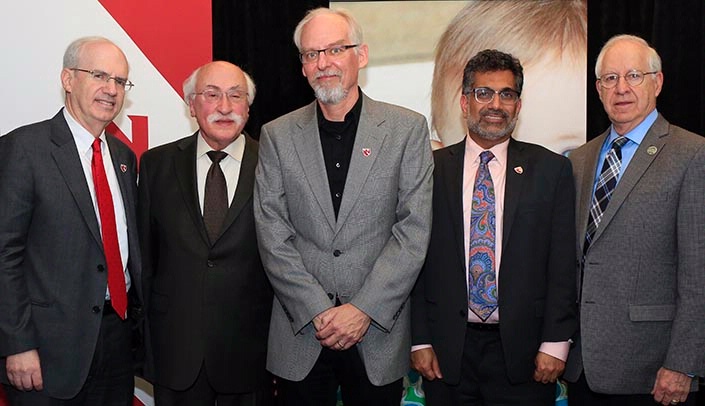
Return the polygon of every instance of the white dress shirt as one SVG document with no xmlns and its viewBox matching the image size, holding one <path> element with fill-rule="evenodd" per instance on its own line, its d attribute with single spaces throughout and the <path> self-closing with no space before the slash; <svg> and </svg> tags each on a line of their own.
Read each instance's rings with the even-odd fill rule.
<svg viewBox="0 0 705 406">
<path fill-rule="evenodd" d="M 222 151 L 228 154 L 224 159 L 220 161 L 220 166 L 225 177 L 226 183 L 228 202 L 228 207 L 232 202 L 239 179 L 239 174 L 245 147 L 245 136 L 241 134 Z M 207 153 L 213 150 L 205 141 L 200 131 L 197 140 L 196 161 L 197 183 L 201 213 L 203 213 L 206 176 L 211 166 L 212 162 Z"/>
<path fill-rule="evenodd" d="M 100 137 L 101 141 L 101 153 L 106 174 L 112 197 L 116 223 L 117 234 L 120 253 L 127 290 L 130 291 L 131 281 L 127 267 L 129 248 L 126 213 L 121 191 L 107 142 L 104 130 Z M 82 167 L 91 196 L 96 217 L 102 235 L 101 219 L 96 196 L 91 166 L 93 154 L 92 145 L 95 138 L 92 134 L 78 123 L 71 115 L 65 107 L 62 112 L 73 136 L 80 159 Z M 106 300 L 111 299 L 106 286 Z"/>
</svg>

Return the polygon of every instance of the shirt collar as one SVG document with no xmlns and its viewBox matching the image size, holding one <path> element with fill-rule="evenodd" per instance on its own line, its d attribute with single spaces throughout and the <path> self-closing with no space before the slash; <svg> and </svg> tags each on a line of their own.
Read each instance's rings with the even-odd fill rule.
<svg viewBox="0 0 705 406">
<path fill-rule="evenodd" d="M 506 164 L 508 147 L 510 137 L 508 139 L 500 143 L 495 145 L 489 149 L 493 154 L 495 158 L 500 164 L 504 166 Z M 465 152 L 466 156 L 470 156 L 473 157 L 473 160 L 479 160 L 479 156 L 482 152 L 487 150 L 481 147 L 468 135 L 466 135 L 466 143 Z"/>
<path fill-rule="evenodd" d="M 648 114 L 642 122 L 633 129 L 625 134 L 624 133 L 624 137 L 637 144 L 640 145 L 647 133 L 658 117 L 658 112 L 656 108 L 650 113 Z M 610 145 L 619 135 L 615 131 L 613 126 L 611 126 L 609 135 L 606 140 L 606 145 Z"/>
<path fill-rule="evenodd" d="M 242 162 L 246 142 L 245 141 L 245 137 L 243 132 L 237 138 L 221 151 L 228 153 L 227 154 L 231 157 L 238 161 L 238 162 Z M 197 144 L 196 159 L 200 158 L 208 152 L 214 150 L 206 142 L 201 131 L 199 131 L 199 135 L 197 138 Z"/>
<path fill-rule="evenodd" d="M 75 141 L 78 150 L 85 154 L 92 154 L 92 144 L 96 138 L 76 121 L 66 108 L 63 109 L 63 114 Z M 103 131 L 99 137 L 102 141 L 106 141 L 105 131 Z"/>
<path fill-rule="evenodd" d="M 334 133 L 342 133 L 353 123 L 359 122 L 362 106 L 362 92 L 358 87 L 358 99 L 350 111 L 346 114 L 343 122 L 330 121 L 326 119 L 318 102 L 316 103 L 319 128 L 324 128 L 326 131 Z"/>
</svg>

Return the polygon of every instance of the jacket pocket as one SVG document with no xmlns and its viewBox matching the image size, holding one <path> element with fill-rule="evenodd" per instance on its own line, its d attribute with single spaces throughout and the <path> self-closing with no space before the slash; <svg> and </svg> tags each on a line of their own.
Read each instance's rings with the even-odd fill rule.
<svg viewBox="0 0 705 406">
<path fill-rule="evenodd" d="M 672 304 L 665 304 L 661 305 L 629 305 L 629 317 L 631 321 L 672 321 L 675 316 L 676 306 Z"/>
</svg>

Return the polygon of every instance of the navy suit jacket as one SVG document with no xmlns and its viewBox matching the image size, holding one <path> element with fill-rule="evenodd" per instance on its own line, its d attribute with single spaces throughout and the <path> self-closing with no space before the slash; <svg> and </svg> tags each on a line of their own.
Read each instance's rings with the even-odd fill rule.
<svg viewBox="0 0 705 406">
<path fill-rule="evenodd" d="M 4 357 L 38 348 L 45 391 L 51 397 L 70 398 L 76 395 L 86 380 L 93 356 L 101 323 L 107 283 L 106 262 L 97 218 L 87 182 L 71 132 L 61 111 L 51 119 L 19 128 L 0 138 L 0 379 L 7 384 Z M 106 136 L 123 200 L 128 227 L 129 257 L 127 265 L 132 280 L 131 307 L 142 302 L 140 251 L 136 231 L 136 157 L 129 148 L 111 135 Z"/>
<path fill-rule="evenodd" d="M 535 368 L 534 361 L 541 342 L 569 341 L 577 328 L 574 280 L 575 253 L 574 246 L 574 186 L 570 162 L 565 158 L 539 146 L 511 139 L 508 146 L 503 225 L 502 255 L 499 276 L 500 334 L 510 382 L 519 383 L 531 380 Z M 456 385 L 460 380 L 461 361 L 468 314 L 467 271 L 464 249 L 463 194 L 462 188 L 465 145 L 464 141 L 434 152 L 433 224 L 430 244 L 425 263 L 412 294 L 412 345 L 431 344 L 438 358 L 444 381 Z"/>
</svg>

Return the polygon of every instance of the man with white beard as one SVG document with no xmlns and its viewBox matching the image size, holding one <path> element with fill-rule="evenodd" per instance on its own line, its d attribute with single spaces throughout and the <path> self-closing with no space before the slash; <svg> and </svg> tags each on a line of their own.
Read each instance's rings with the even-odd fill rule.
<svg viewBox="0 0 705 406">
<path fill-rule="evenodd" d="M 298 25 L 293 36 L 302 61 L 302 71 L 315 92 L 317 101 L 265 125 L 261 130 L 259 166 L 256 173 L 255 208 L 258 240 L 265 268 L 275 292 L 269 339 L 267 368 L 278 377 L 278 393 L 283 405 L 327 406 L 336 404 L 336 390 L 340 384 L 345 405 L 399 405 L 402 393 L 402 378 L 408 370 L 410 338 L 408 297 L 424 259 L 430 230 L 432 160 L 428 129 L 423 116 L 400 107 L 374 101 L 363 94 L 358 86 L 358 71 L 368 63 L 368 48 L 363 42 L 361 28 L 347 11 L 322 8 L 310 11 Z"/>
<path fill-rule="evenodd" d="M 184 98 L 201 128 L 193 135 L 146 152 L 141 159 L 138 212 L 144 265 L 145 286 L 151 349 L 147 371 L 155 385 L 156 405 L 241 406 L 264 406 L 272 404 L 272 380 L 265 368 L 267 333 L 271 309 L 272 291 L 261 264 L 256 240 L 252 201 L 258 144 L 243 131 L 255 93 L 255 84 L 238 66 L 218 60 L 198 68 L 184 83 Z"/>
</svg>

